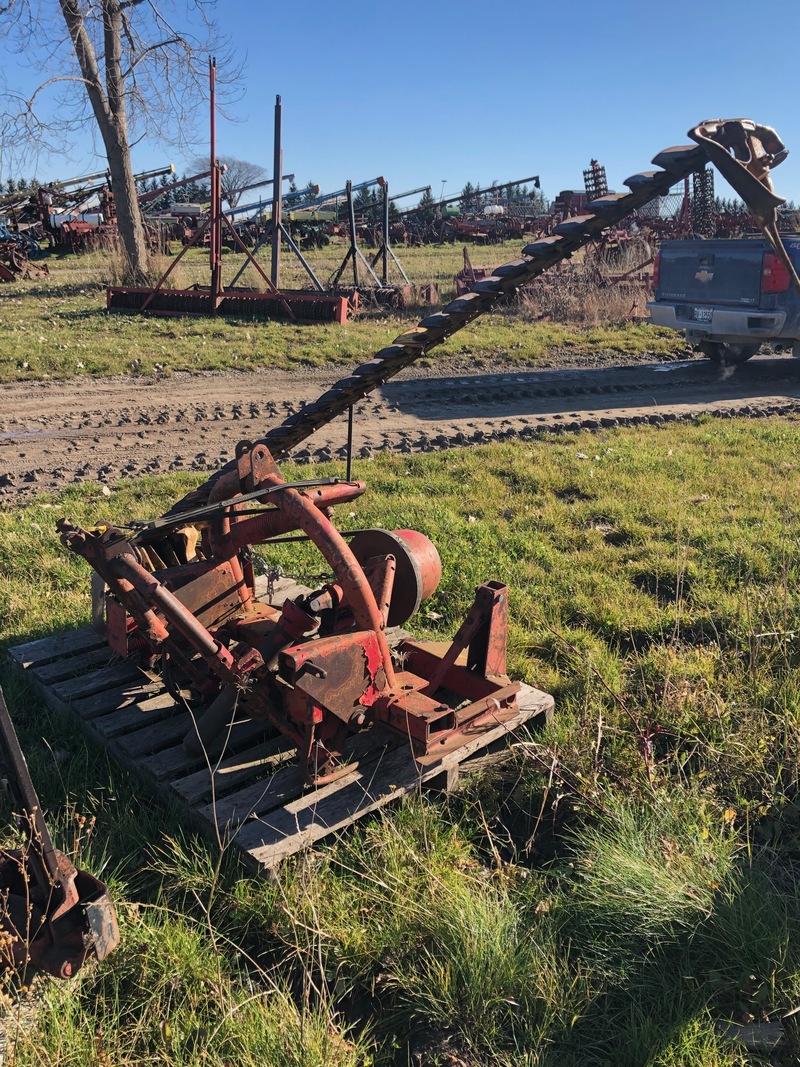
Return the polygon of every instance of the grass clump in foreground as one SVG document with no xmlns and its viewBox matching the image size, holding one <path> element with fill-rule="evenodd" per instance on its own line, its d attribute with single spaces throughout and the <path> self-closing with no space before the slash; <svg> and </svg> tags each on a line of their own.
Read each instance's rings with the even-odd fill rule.
<svg viewBox="0 0 800 1067">
<path fill-rule="evenodd" d="M 246 877 L 229 848 L 221 858 L 129 775 L 83 744 L 64 718 L 50 714 L 14 675 L 6 676 L 7 695 L 62 848 L 73 849 L 81 819 L 94 828 L 79 841 L 77 859 L 109 880 L 119 903 L 125 937 L 117 957 L 65 985 L 40 983 L 41 1007 L 13 1044 L 17 1063 L 301 1064 L 642 1065 L 715 1067 L 760 1062 L 721 1037 L 716 1022 L 774 1019 L 800 1002 L 800 814 L 797 755 L 800 739 L 797 465 L 800 423 L 762 419 L 566 437 L 425 456 L 381 457 L 356 469 L 371 485 L 347 524 L 418 527 L 434 539 L 443 557 L 444 583 L 412 623 L 418 634 L 451 637 L 481 580 L 501 577 L 511 586 L 510 672 L 557 695 L 557 719 L 543 734 L 514 736 L 509 756 L 446 800 L 416 798 L 285 867 L 274 884 Z M 6 645 L 87 621 L 88 570 L 59 548 L 52 523 L 63 512 L 82 522 L 152 517 L 198 479 L 179 475 L 119 485 L 109 499 L 88 485 L 0 516 L 0 623 Z M 315 555 L 285 548 L 274 557 L 292 574 L 319 570 Z M 771 1056 L 774 1064 L 793 1062 L 788 1051 Z"/>
</svg>

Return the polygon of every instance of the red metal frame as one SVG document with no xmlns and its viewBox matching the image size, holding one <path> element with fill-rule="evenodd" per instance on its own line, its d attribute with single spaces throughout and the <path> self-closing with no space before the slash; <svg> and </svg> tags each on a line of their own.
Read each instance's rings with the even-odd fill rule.
<svg viewBox="0 0 800 1067">
<path fill-rule="evenodd" d="M 349 732 L 379 724 L 404 735 L 420 755 L 460 742 L 463 734 L 514 714 L 519 686 L 506 677 L 507 587 L 494 581 L 479 586 L 471 609 L 452 643 L 404 641 L 393 656 L 387 637 L 387 624 L 402 624 L 436 588 L 442 571 L 434 545 L 416 531 L 360 531 L 350 545 L 331 521 L 330 508 L 363 494 L 363 481 L 301 487 L 287 484 L 265 445 L 239 442 L 235 466 L 214 485 L 209 502 L 198 516 L 203 522 L 200 559 L 148 569 L 148 563 L 176 557 L 176 530 L 192 516 L 136 536 L 111 527 L 85 531 L 63 519 L 59 524 L 63 542 L 90 562 L 109 587 L 107 618 L 110 643 L 119 654 L 137 655 L 150 665 L 182 670 L 190 685 L 210 703 L 185 743 L 195 754 L 222 729 L 233 705 L 250 717 L 267 719 L 297 746 L 308 781 L 319 784 L 342 772 L 338 759 Z M 277 608 L 257 602 L 249 548 L 291 531 L 300 531 L 315 545 L 332 573 L 330 582 Z M 253 498 L 276 506 L 247 513 Z"/>
<path fill-rule="evenodd" d="M 107 289 L 107 309 L 171 316 L 206 315 L 214 316 L 228 314 L 238 316 L 245 310 L 245 317 L 269 319 L 277 318 L 309 323 L 324 321 L 344 324 L 357 306 L 343 297 L 315 292 L 282 291 L 240 239 L 230 219 L 222 210 L 221 166 L 216 152 L 216 61 L 209 59 L 210 131 L 210 208 L 209 215 L 152 288 L 114 286 Z M 222 227 L 227 227 L 236 245 L 263 280 L 269 291 L 265 293 L 232 287 L 225 289 L 222 283 Z M 209 289 L 165 289 L 164 285 L 186 252 L 208 232 L 210 284 Z M 276 202 L 280 206 L 281 182 L 277 179 L 274 183 Z M 282 166 L 274 174 L 282 175 Z M 280 246 L 280 234 L 278 230 L 278 251 Z M 276 254 L 273 243 L 273 265 Z"/>
</svg>

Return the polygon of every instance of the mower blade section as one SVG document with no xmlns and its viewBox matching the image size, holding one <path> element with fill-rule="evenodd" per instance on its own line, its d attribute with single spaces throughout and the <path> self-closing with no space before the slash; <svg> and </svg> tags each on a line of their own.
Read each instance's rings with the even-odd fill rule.
<svg viewBox="0 0 800 1067">
<path fill-rule="evenodd" d="M 91 936 L 92 950 L 100 963 L 119 945 L 120 937 L 115 910 L 107 891 L 104 886 L 102 891 L 96 899 L 88 901 L 84 906 L 88 929 Z"/>
<path fill-rule="evenodd" d="M 601 218 L 583 218 L 576 227 L 574 220 L 567 220 L 567 233 L 541 238 L 522 248 L 526 260 L 507 265 L 479 288 L 457 298 L 433 315 L 427 315 L 417 327 L 402 334 L 367 362 L 336 383 L 316 400 L 306 405 L 280 425 L 269 430 L 261 440 L 276 458 L 284 457 L 317 430 L 348 410 L 351 406 L 493 306 L 499 295 L 530 281 L 592 240 L 607 226 L 614 226 L 632 212 L 655 198 L 666 194 L 674 184 L 699 168 L 705 159 L 704 147 L 665 148 L 656 158 L 666 169 L 636 174 L 626 182 L 631 192 L 616 201 L 605 200 Z M 203 484 L 175 503 L 166 514 L 170 518 L 207 503 L 215 484 L 236 469 L 232 460 L 214 474 Z"/>
</svg>

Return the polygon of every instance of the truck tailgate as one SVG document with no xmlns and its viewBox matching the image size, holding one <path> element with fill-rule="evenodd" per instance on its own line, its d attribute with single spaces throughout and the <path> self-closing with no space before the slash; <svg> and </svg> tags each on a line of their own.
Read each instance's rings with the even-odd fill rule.
<svg viewBox="0 0 800 1067">
<path fill-rule="evenodd" d="M 656 300 L 681 300 L 700 305 L 758 306 L 760 298 L 762 259 L 768 248 L 764 241 L 737 241 L 711 240 L 702 242 L 692 241 L 666 241 L 662 243 L 659 283 L 656 293 Z"/>
</svg>

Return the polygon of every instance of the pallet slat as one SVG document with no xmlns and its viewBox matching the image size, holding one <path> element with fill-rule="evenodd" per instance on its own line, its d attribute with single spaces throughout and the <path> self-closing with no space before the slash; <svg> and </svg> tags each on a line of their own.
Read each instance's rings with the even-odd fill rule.
<svg viewBox="0 0 800 1067">
<path fill-rule="evenodd" d="M 176 703 L 158 679 L 150 678 L 128 662 L 115 660 L 101 637 L 88 627 L 67 634 L 28 642 L 9 650 L 10 661 L 26 674 L 48 705 L 73 717 L 89 738 L 106 749 L 118 762 L 142 775 L 155 793 L 181 803 L 189 820 L 211 840 L 231 839 L 253 871 L 272 870 L 287 857 L 350 825 L 356 820 L 427 783 L 444 779 L 448 788 L 461 767 L 523 723 L 534 718 L 549 719 L 553 705 L 551 696 L 525 685 L 518 696 L 519 712 L 509 721 L 484 724 L 423 759 L 415 759 L 407 739 L 377 728 L 351 736 L 344 752 L 353 765 L 335 781 L 315 789 L 305 788 L 292 746 L 268 724 L 242 719 L 233 723 L 223 741 L 205 755 L 190 756 L 181 744 L 193 720 L 185 705 Z M 287 578 L 275 582 L 273 603 L 306 591 Z M 389 636 L 399 640 L 404 631 Z"/>
<path fill-rule="evenodd" d="M 52 662 L 62 658 L 83 653 L 101 647 L 107 647 L 105 640 L 92 627 L 84 627 L 66 634 L 39 639 L 11 648 L 9 654 L 13 662 L 24 669 Z"/>
<path fill-rule="evenodd" d="M 227 795 L 244 781 L 248 781 L 257 773 L 261 773 L 267 768 L 275 768 L 294 757 L 294 752 L 286 747 L 285 738 L 277 737 L 220 760 L 209 768 L 205 761 L 202 768 L 194 773 L 185 775 L 170 782 L 170 786 L 186 803 L 194 805 L 211 798 L 212 794 L 219 796 Z"/>
<path fill-rule="evenodd" d="M 37 666 L 37 673 L 40 681 L 46 684 L 53 684 L 83 674 L 90 668 L 110 665 L 115 656 L 106 644 L 101 647 L 81 653 L 71 655 L 67 658 L 56 660 L 50 663 Z"/>
<path fill-rule="evenodd" d="M 289 855 L 311 845 L 416 788 L 426 781 L 438 776 L 522 724 L 534 714 L 547 714 L 552 707 L 552 697 L 526 686 L 522 693 L 528 705 L 510 722 L 495 727 L 434 763 L 424 766 L 416 761 L 407 745 L 385 752 L 377 759 L 330 786 L 314 791 L 245 825 L 235 840 L 255 867 L 274 869 Z"/>
<path fill-rule="evenodd" d="M 40 689 L 45 693 L 52 692 L 54 701 L 58 701 L 60 706 L 68 709 L 83 722 L 88 722 L 104 714 L 133 706 L 140 707 L 147 699 L 159 696 L 162 690 L 158 683 L 148 682 L 142 684 L 130 683 L 114 686 L 81 699 L 68 700 L 60 697 L 55 691 L 39 683 Z"/>
<path fill-rule="evenodd" d="M 64 701 L 70 701 L 104 692 L 113 686 L 142 680 L 143 675 L 132 663 L 118 663 L 87 671 L 79 676 L 66 679 L 55 683 L 52 687 L 57 697 Z"/>
<path fill-rule="evenodd" d="M 299 767 L 295 765 L 276 770 L 268 780 L 258 781 L 234 793 L 198 809 L 198 815 L 229 831 L 253 815 L 261 815 L 278 807 L 286 800 L 305 791 Z M 374 762 L 386 747 L 397 747 L 401 740 L 378 731 L 370 731 L 350 737 L 343 756 L 353 761 Z"/>
<path fill-rule="evenodd" d="M 144 701 L 131 704 L 123 708 L 93 719 L 93 729 L 106 738 L 112 738 L 144 726 L 149 726 L 174 714 L 176 706 L 171 694 L 164 693 L 147 700 L 148 708 L 143 708 Z"/>
</svg>

